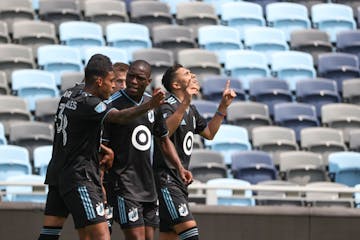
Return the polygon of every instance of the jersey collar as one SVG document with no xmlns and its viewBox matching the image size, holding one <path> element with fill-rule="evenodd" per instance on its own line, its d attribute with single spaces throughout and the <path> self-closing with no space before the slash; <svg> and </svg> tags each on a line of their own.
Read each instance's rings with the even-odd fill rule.
<svg viewBox="0 0 360 240">
<path fill-rule="evenodd" d="M 142 104 L 144 100 L 144 97 L 142 96 L 139 102 L 137 102 L 134 100 L 128 95 L 126 93 L 124 90 L 120 90 L 125 97 L 130 101 L 136 105 L 137 105 L 137 106 Z"/>
</svg>

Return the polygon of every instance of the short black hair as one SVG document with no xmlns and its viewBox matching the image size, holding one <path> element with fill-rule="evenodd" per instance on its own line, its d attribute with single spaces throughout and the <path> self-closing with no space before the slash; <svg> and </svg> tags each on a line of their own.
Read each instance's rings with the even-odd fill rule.
<svg viewBox="0 0 360 240">
<path fill-rule="evenodd" d="M 95 82 L 97 77 L 100 77 L 105 78 L 110 71 L 113 71 L 113 68 L 111 60 L 107 56 L 100 54 L 94 54 L 90 59 L 87 64 L 85 68 L 85 83 L 87 84 L 91 84 Z"/>
<path fill-rule="evenodd" d="M 168 92 L 171 92 L 171 84 L 173 83 L 175 76 L 176 71 L 180 68 L 182 68 L 184 67 L 180 64 L 174 64 L 174 65 L 168 68 L 164 74 L 162 78 L 162 83 L 165 88 Z"/>
<path fill-rule="evenodd" d="M 135 66 L 137 65 L 142 66 L 144 66 L 148 71 L 148 76 L 146 77 L 151 78 L 151 73 L 152 69 L 150 63 L 146 62 L 148 61 L 142 60 L 136 60 L 132 62 L 129 67 L 129 70 Z"/>
</svg>

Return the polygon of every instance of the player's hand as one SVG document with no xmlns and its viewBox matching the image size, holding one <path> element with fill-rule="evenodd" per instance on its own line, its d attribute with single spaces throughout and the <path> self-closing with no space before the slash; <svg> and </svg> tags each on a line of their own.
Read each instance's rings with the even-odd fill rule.
<svg viewBox="0 0 360 240">
<path fill-rule="evenodd" d="M 152 97 L 150 101 L 151 108 L 156 108 L 160 106 L 160 105 L 164 103 L 165 93 L 162 89 L 158 88 L 153 91 Z"/>
<path fill-rule="evenodd" d="M 99 153 L 103 156 L 102 157 L 100 160 L 100 167 L 105 170 L 107 170 L 111 168 L 113 164 L 114 157 L 114 153 L 112 149 L 108 147 L 103 144 L 101 144 L 100 146 L 101 148 L 101 152 Z"/>
<path fill-rule="evenodd" d="M 222 99 L 220 105 L 220 107 L 222 107 L 226 109 L 232 102 L 235 97 L 237 96 L 234 90 L 230 88 L 230 80 L 227 80 L 225 88 L 223 92 Z"/>
<path fill-rule="evenodd" d="M 191 172 L 190 171 L 183 168 L 180 171 L 180 175 L 185 184 L 188 185 L 192 183 L 193 181 L 193 177 Z"/>
</svg>

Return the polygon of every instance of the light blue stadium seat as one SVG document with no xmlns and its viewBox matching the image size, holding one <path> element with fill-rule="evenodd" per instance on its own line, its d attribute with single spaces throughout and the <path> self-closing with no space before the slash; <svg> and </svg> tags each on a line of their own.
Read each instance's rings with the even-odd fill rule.
<svg viewBox="0 0 360 240">
<path fill-rule="evenodd" d="M 296 82 L 302 79 L 315 78 L 316 76 L 316 72 L 313 65 L 313 59 L 311 54 L 303 52 L 295 51 L 285 51 L 281 52 L 273 53 L 271 62 L 273 75 L 278 78 L 286 80 L 289 84 L 290 90 L 294 91 L 296 87 Z"/>
<path fill-rule="evenodd" d="M 285 51 L 289 49 L 286 39 L 285 33 L 281 30 L 275 28 L 265 27 L 255 27 L 251 28 L 246 28 L 244 38 L 245 47 L 252 50 L 261 52 L 266 54 L 268 63 L 269 65 L 272 59 L 272 54 L 280 51 Z"/>
<path fill-rule="evenodd" d="M 85 60 L 85 64 L 87 64 L 87 63 L 91 57 L 95 54 L 101 54 L 105 55 L 109 57 L 112 63 L 121 62 L 125 63 L 129 63 L 128 55 L 127 54 L 126 50 L 114 47 L 105 46 L 101 46 L 99 47 L 88 47 L 84 49 L 84 54 L 83 59 Z"/>
<path fill-rule="evenodd" d="M 7 140 L 5 136 L 5 130 L 3 125 L 0 121 L 0 145 L 5 145 L 7 144 Z"/>
<path fill-rule="evenodd" d="M 212 179 L 206 182 L 207 186 L 212 187 L 220 187 L 216 190 L 207 190 L 207 194 L 215 194 L 215 202 L 212 203 L 208 200 L 207 204 L 211 205 L 213 204 L 217 205 L 238 206 L 254 206 L 256 201 L 252 198 L 253 194 L 252 190 L 245 190 L 243 191 L 239 190 L 225 189 L 221 189 L 222 186 L 233 187 L 250 186 L 250 183 L 246 181 L 238 179 L 224 178 L 219 178 L 217 179 Z M 239 193 L 241 194 L 234 194 Z M 208 198 L 209 200 L 209 195 Z"/>
<path fill-rule="evenodd" d="M 223 154 L 224 158 L 226 164 L 231 164 L 231 153 L 238 151 L 244 151 L 251 150 L 252 147 L 249 141 L 248 131 L 245 128 L 233 125 L 222 124 L 219 129 L 213 140 L 209 140 L 205 139 L 204 143 L 206 147 L 212 150 L 217 151 Z"/>
<path fill-rule="evenodd" d="M 31 167 L 29 157 L 29 153 L 27 149 L 23 147 L 12 145 L 0 145 L 0 181 L 5 181 L 8 177 L 12 176 L 21 175 L 26 175 L 31 173 Z"/>
<path fill-rule="evenodd" d="M 320 30 L 325 31 L 329 34 L 331 42 L 336 42 L 336 34 L 341 31 L 348 30 L 356 29 L 356 25 L 353 14 L 353 11 L 351 7 L 343 4 L 323 3 L 325 4 L 319 4 L 312 6 L 311 11 L 312 20 L 314 27 Z"/>
<path fill-rule="evenodd" d="M 265 22 L 263 14 L 263 9 L 259 4 L 248 2 L 244 2 L 241 1 L 237 2 L 231 2 L 222 4 L 220 14 L 224 25 L 230 26 L 235 28 L 239 31 L 241 40 L 244 40 L 244 31 L 248 28 L 259 26 L 265 26 Z"/>
<path fill-rule="evenodd" d="M 310 21 L 308 17 L 308 10 L 304 5 L 295 3 L 281 2 L 276 3 L 271 3 L 266 6 L 266 16 L 269 26 L 277 28 L 285 32 L 287 42 L 289 41 L 291 32 L 295 30 L 307 29 L 311 27 Z"/>
<path fill-rule="evenodd" d="M 203 0 L 203 2 L 212 4 L 213 7 L 214 5 L 215 10 L 218 15 L 221 15 L 221 8 L 223 4 L 227 3 L 231 3 L 236 1 L 238 0 Z"/>
<path fill-rule="evenodd" d="M 45 176 L 49 162 L 52 156 L 52 146 L 50 145 L 46 146 L 40 146 L 35 148 L 33 154 L 34 164 L 34 168 L 38 170 L 40 175 L 43 176 Z"/>
<path fill-rule="evenodd" d="M 199 27 L 198 32 L 198 40 L 200 47 L 214 52 L 218 55 L 220 63 L 224 63 L 225 59 L 226 52 L 233 50 L 240 49 L 242 48 L 239 32 L 234 28 L 226 26 L 214 25 L 210 25 L 208 26 L 203 26 Z"/>
<path fill-rule="evenodd" d="M 38 48 L 38 65 L 44 70 L 51 72 L 55 74 L 56 83 L 59 87 L 61 83 L 61 73 L 66 72 L 76 71 L 77 72 L 82 71 L 83 67 L 80 50 L 69 46 L 57 45 L 46 45 Z"/>
<path fill-rule="evenodd" d="M 224 66 L 225 70 L 229 76 L 241 79 L 243 84 L 243 89 L 249 89 L 249 82 L 253 79 L 264 77 L 268 77 L 270 74 L 267 63 L 266 55 L 262 53 L 254 51 L 248 50 L 234 50 L 230 52 L 227 52 Z"/>
<path fill-rule="evenodd" d="M 111 46 L 125 49 L 128 54 L 128 59 L 132 60 L 132 55 L 134 51 L 145 48 L 152 48 L 152 42 L 151 44 L 149 29 L 144 25 L 132 23 L 115 23 L 107 25 L 106 29 L 106 33 L 107 43 Z"/>
<path fill-rule="evenodd" d="M 56 85 L 55 76 L 53 73 L 41 70 L 37 70 L 33 69 L 30 70 L 26 69 L 23 70 L 17 70 L 12 73 L 12 90 L 16 91 L 16 95 L 23 98 L 27 101 L 27 105 L 30 111 L 35 111 L 35 104 L 36 100 L 51 97 L 59 97 L 59 92 Z"/>
<path fill-rule="evenodd" d="M 344 184 L 350 186 L 354 186 L 360 183 L 360 153 L 356 152 L 338 152 L 334 153 L 331 153 L 328 158 L 329 166 L 329 174 L 333 174 L 333 178 L 335 182 Z"/>
<path fill-rule="evenodd" d="M 359 192 L 354 193 L 355 204 L 357 208 L 360 208 L 360 188 L 360 184 L 357 184 L 353 187 L 355 187 L 355 189 L 359 190 Z"/>
</svg>

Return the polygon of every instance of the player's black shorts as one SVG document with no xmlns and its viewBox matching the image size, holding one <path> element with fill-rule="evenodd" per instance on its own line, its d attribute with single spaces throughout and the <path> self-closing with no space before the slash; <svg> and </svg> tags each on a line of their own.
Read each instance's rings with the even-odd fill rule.
<svg viewBox="0 0 360 240">
<path fill-rule="evenodd" d="M 193 216 L 189 208 L 187 195 L 177 186 L 173 183 L 165 183 L 169 180 L 167 178 L 161 177 L 160 182 L 158 186 L 159 212 L 160 222 L 160 232 L 168 232 L 173 231 L 173 226 L 187 221 L 194 220 Z"/>
<path fill-rule="evenodd" d="M 121 228 L 125 229 L 142 226 L 148 226 L 157 228 L 159 224 L 158 210 L 158 206 L 156 202 L 139 202 L 134 200 L 126 199 L 118 195 L 115 199 L 115 201 L 110 204 L 113 205 L 114 209 L 113 216 L 114 214 L 114 220 L 120 224 Z"/>
<path fill-rule="evenodd" d="M 102 193 L 101 188 L 95 185 L 91 182 L 85 182 L 76 188 L 64 194 L 63 195 L 59 193 L 59 189 L 56 187 L 50 186 L 45 211 L 45 215 L 67 217 L 70 212 L 73 217 L 74 223 L 76 229 L 85 227 L 86 226 L 103 222 L 106 222 Z"/>
</svg>

